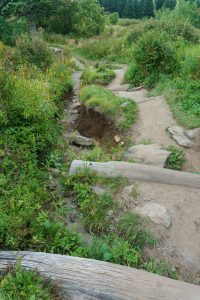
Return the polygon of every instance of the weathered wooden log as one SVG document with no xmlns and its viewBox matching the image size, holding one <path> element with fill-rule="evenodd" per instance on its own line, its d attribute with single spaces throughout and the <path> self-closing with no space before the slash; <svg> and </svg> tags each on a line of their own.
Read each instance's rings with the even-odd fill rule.
<svg viewBox="0 0 200 300">
<path fill-rule="evenodd" d="M 81 169 L 86 168 L 86 167 L 96 172 L 104 175 L 110 177 L 114 177 L 123 176 L 128 178 L 132 180 L 136 180 L 154 182 L 165 184 L 181 186 L 186 186 L 188 187 L 200 189 L 200 175 L 196 174 L 177 171 L 166 169 L 145 165 L 133 163 L 125 162 L 118 162 L 114 161 L 102 163 L 77 160 L 74 160 L 71 165 L 69 174 L 79 173 Z"/>
<path fill-rule="evenodd" d="M 16 263 L 19 256 L 22 256 L 22 266 L 28 269 L 37 269 L 43 275 L 56 281 L 63 291 L 63 299 L 81 300 L 83 299 L 132 300 L 200 300 L 200 287 L 183 282 L 170 279 L 139 270 L 118 265 L 92 260 L 53 254 L 30 252 L 6 252 L 2 251 L 0 254 L 0 270 L 5 269 L 9 264 Z"/>
</svg>

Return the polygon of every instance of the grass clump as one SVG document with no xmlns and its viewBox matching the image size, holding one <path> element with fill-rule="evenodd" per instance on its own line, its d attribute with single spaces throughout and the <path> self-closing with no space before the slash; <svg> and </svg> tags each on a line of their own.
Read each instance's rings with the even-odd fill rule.
<svg viewBox="0 0 200 300">
<path fill-rule="evenodd" d="M 103 65 L 98 65 L 100 66 L 94 67 L 90 66 L 90 67 L 85 68 L 83 72 L 81 77 L 82 83 L 82 85 L 93 85 L 91 84 L 98 85 L 107 85 L 115 76 L 115 72 L 112 70 L 108 68 Z"/>
<path fill-rule="evenodd" d="M 88 86 L 81 89 L 80 96 L 80 101 L 84 103 L 87 107 L 100 107 L 102 113 L 103 113 L 109 117 L 113 117 L 115 119 L 117 115 L 116 122 L 117 126 L 123 129 L 130 128 L 132 124 L 136 121 L 137 113 L 137 108 L 136 104 L 133 100 L 125 99 L 119 97 L 114 95 L 113 92 L 104 88 L 93 85 L 92 86 Z M 121 104 L 126 102 L 125 107 Z"/>
<path fill-rule="evenodd" d="M 93 240 L 91 247 L 88 247 L 87 252 L 87 257 L 104 261 L 112 263 L 124 265 L 126 266 L 138 268 L 140 264 L 141 259 L 141 255 L 139 251 L 130 246 L 130 244 L 122 238 L 119 237 L 115 235 L 107 235 L 109 236 L 104 236 L 100 238 L 96 236 Z"/>
<path fill-rule="evenodd" d="M 146 228 L 148 224 L 147 220 L 143 218 L 138 214 L 129 212 L 123 215 L 120 219 L 118 223 L 118 230 L 120 234 L 121 237 L 122 235 L 124 239 L 128 241 L 130 245 L 131 245 L 136 249 L 143 249 L 145 245 L 149 245 L 151 246 L 155 244 L 156 242 L 155 238 Z"/>
<path fill-rule="evenodd" d="M 53 284 L 49 281 L 40 276 L 40 274 L 35 271 L 26 270 L 21 267 L 21 259 L 19 259 L 18 264 L 14 268 L 12 267 L 4 272 L 0 277 L 0 298 L 3 300 L 7 300 L 11 299 L 16 300 L 25 300 L 29 299 L 31 300 L 35 299 L 52 300 L 60 300 L 61 296 L 58 294 L 57 290 Z"/>
<path fill-rule="evenodd" d="M 168 147 L 165 149 L 171 152 L 171 153 L 166 162 L 165 168 L 169 169 L 178 170 L 180 171 L 182 168 L 182 167 L 186 160 L 185 157 L 185 155 L 182 149 L 180 149 L 172 145 Z"/>
</svg>

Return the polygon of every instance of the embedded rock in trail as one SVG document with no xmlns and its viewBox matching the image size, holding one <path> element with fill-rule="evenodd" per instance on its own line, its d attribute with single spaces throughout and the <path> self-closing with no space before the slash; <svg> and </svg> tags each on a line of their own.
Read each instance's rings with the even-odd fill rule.
<svg viewBox="0 0 200 300">
<path fill-rule="evenodd" d="M 70 143 L 74 144 L 78 146 L 89 147 L 93 145 L 93 140 L 90 138 L 85 137 L 81 135 L 78 133 L 74 134 L 70 134 L 72 135 L 66 134 L 63 136 L 68 139 L 69 139 Z"/>
<path fill-rule="evenodd" d="M 64 53 L 62 49 L 57 47 L 49 47 L 50 50 L 56 54 L 60 54 L 63 55 Z"/>
<path fill-rule="evenodd" d="M 197 129 L 189 130 L 185 131 L 185 133 L 190 139 L 196 141 L 194 142 L 198 141 L 199 143 L 200 139 L 200 128 L 195 128 Z"/>
<path fill-rule="evenodd" d="M 172 136 L 176 141 L 179 145 L 184 147 L 189 148 L 193 146 L 193 142 L 189 139 L 185 133 L 183 128 L 179 126 L 172 126 L 168 128 L 168 130 Z"/>
<path fill-rule="evenodd" d="M 154 223 L 158 225 L 162 225 L 168 228 L 171 226 L 171 218 L 169 214 L 167 209 L 163 206 L 159 204 L 155 203 L 146 203 L 148 204 L 144 204 L 142 207 L 138 207 L 133 210 L 145 217 L 147 217 Z"/>
<path fill-rule="evenodd" d="M 144 145 L 145 144 L 141 144 L 130 147 L 127 152 L 124 153 L 124 158 L 128 160 L 135 160 L 139 163 L 143 164 L 150 165 L 163 168 L 164 167 L 167 160 L 171 153 L 169 151 L 162 149 L 160 145 L 156 144 Z"/>
<path fill-rule="evenodd" d="M 120 85 L 112 86 L 110 89 L 113 91 L 124 91 L 124 92 L 129 90 L 129 84 L 123 84 L 125 85 Z"/>
</svg>

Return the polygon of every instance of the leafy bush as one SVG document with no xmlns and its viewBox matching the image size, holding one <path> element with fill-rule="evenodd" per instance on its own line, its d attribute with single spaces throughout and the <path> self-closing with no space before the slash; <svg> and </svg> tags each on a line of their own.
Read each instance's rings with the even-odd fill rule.
<svg viewBox="0 0 200 300">
<path fill-rule="evenodd" d="M 78 51 L 79 54 L 84 56 L 92 60 L 100 60 L 102 59 L 114 62 L 116 61 L 120 63 L 125 63 L 129 62 L 131 54 L 130 50 L 127 46 L 126 42 L 124 38 L 118 38 L 110 36 L 101 36 L 101 37 L 94 39 L 83 41 Z"/>
<path fill-rule="evenodd" d="M 110 22 L 110 24 L 115 25 L 118 23 L 119 17 L 118 13 L 117 12 L 113 12 L 115 13 L 111 13 L 109 16 Z"/>
<path fill-rule="evenodd" d="M 81 77 L 83 86 L 84 85 L 92 85 L 90 84 L 104 85 L 108 84 L 115 76 L 115 74 L 113 70 L 109 69 L 102 65 L 96 67 L 89 67 L 85 68 L 83 72 Z"/>
<path fill-rule="evenodd" d="M 104 27 L 104 17 L 102 13 L 103 11 L 97 0 L 80 0 L 74 12 L 73 17 L 73 30 L 76 34 L 87 37 L 100 34 Z"/>
<path fill-rule="evenodd" d="M 174 21 L 153 19 L 149 19 L 149 20 L 144 21 L 137 25 L 133 26 L 133 29 L 130 30 L 127 35 L 127 41 L 129 45 L 134 42 L 144 34 L 145 34 L 149 31 L 153 30 L 157 31 L 158 34 L 162 32 L 163 32 L 169 35 L 171 39 L 175 41 L 180 39 L 181 38 L 187 42 L 198 43 L 200 38 L 200 34 L 198 30 L 194 27 L 187 21 L 179 20 Z"/>
<path fill-rule="evenodd" d="M 3 300 L 13 299 L 17 300 L 36 299 L 50 300 L 57 299 L 61 299 L 59 295 L 57 294 L 56 290 L 51 282 L 49 282 L 42 277 L 35 271 L 29 271 L 22 268 L 20 264 L 20 259 L 16 267 L 8 269 L 7 272 L 0 276 L 0 298 Z"/>
<path fill-rule="evenodd" d="M 25 35 L 17 39 L 16 44 L 16 51 L 20 61 L 24 64 L 32 64 L 36 66 L 40 69 L 44 71 L 48 68 L 49 68 L 52 62 L 52 55 L 50 50 L 44 41 L 40 39 L 37 37 L 32 37 L 32 38 L 27 35 Z"/>
<path fill-rule="evenodd" d="M 172 145 L 168 147 L 165 149 L 171 152 L 171 153 L 167 160 L 165 167 L 166 168 L 176 170 L 181 170 L 183 165 L 185 161 L 185 155 L 182 149 L 180 149 Z"/>
<path fill-rule="evenodd" d="M 148 85 L 152 85 L 156 81 L 158 80 L 160 74 L 170 74 L 174 72 L 177 64 L 175 52 L 170 42 L 170 38 L 167 34 L 163 33 L 158 34 L 158 31 L 149 31 L 140 38 L 137 43 L 134 49 L 133 54 L 136 66 L 133 73 L 135 72 L 136 78 L 132 77 L 132 82 L 135 84 L 144 83 Z"/>
</svg>

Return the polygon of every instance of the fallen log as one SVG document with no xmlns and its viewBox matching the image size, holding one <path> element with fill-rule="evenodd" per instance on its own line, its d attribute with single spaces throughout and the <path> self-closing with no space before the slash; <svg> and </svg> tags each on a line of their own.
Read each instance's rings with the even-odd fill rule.
<svg viewBox="0 0 200 300">
<path fill-rule="evenodd" d="M 28 269 L 37 269 L 42 275 L 55 281 L 63 289 L 63 299 L 80 300 L 84 299 L 90 300 L 95 299 L 118 300 L 200 300 L 200 287 L 183 282 L 170 279 L 143 271 L 118 265 L 92 260 L 68 256 L 33 252 L 14 252 L 0 251 L 0 270 L 4 269 L 9 265 L 17 262 L 19 255 L 22 259 L 22 266 Z"/>
<path fill-rule="evenodd" d="M 144 165 L 135 163 L 124 162 L 120 161 L 121 162 L 113 161 L 104 163 L 76 160 L 74 160 L 71 165 L 70 169 L 69 174 L 74 174 L 80 172 L 81 169 L 85 168 L 89 168 L 89 169 L 98 173 L 103 174 L 108 177 L 115 177 L 122 176 L 132 180 L 136 180 L 154 182 L 165 184 L 181 186 L 187 186 L 187 187 L 200 189 L 200 175 L 196 174 L 177 171 L 151 166 Z"/>
</svg>

